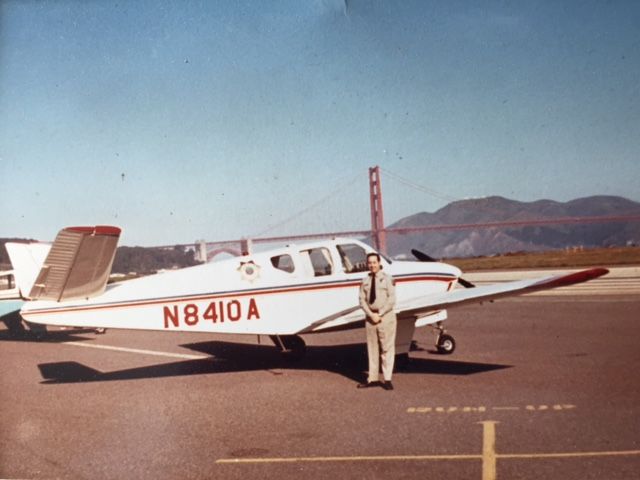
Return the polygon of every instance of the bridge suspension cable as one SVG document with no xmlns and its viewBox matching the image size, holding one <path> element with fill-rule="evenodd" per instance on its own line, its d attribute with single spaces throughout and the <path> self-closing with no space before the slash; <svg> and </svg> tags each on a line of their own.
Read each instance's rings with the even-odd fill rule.
<svg viewBox="0 0 640 480">
<path fill-rule="evenodd" d="M 381 168 L 379 169 L 385 173 L 385 175 L 398 182 L 439 199 L 444 201 L 451 202 L 461 200 L 451 196 L 437 191 L 433 189 L 419 184 L 415 182 L 402 177 L 386 169 Z"/>
<path fill-rule="evenodd" d="M 277 223 L 269 226 L 268 227 L 252 236 L 252 238 L 261 237 L 268 233 L 297 219 L 323 204 L 324 204 L 330 199 L 334 197 L 362 176 L 359 172 L 358 174 L 350 178 L 345 182 L 344 182 L 314 203 L 304 208 L 296 213 Z"/>
</svg>

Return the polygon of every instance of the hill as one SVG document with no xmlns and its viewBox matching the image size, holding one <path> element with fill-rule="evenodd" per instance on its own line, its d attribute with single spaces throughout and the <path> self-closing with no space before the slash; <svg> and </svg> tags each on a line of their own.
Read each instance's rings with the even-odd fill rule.
<svg viewBox="0 0 640 480">
<path fill-rule="evenodd" d="M 576 247 L 583 248 L 636 245 L 640 245 L 640 221 L 629 222 L 614 222 L 587 224 L 560 224 L 554 225 L 446 230 L 434 232 L 421 232 L 402 234 L 390 234 L 387 239 L 389 253 L 393 256 L 409 256 L 412 248 L 423 250 L 433 256 L 441 258 L 484 256 L 512 252 L 530 252 L 554 250 Z M 400 228 L 426 226 L 555 219 L 559 218 L 640 215 L 640 204 L 621 197 L 609 196 L 593 196 L 562 203 L 551 200 L 540 200 L 532 202 L 520 202 L 497 196 L 452 202 L 434 213 L 423 212 L 406 217 L 393 224 L 388 228 Z"/>
</svg>

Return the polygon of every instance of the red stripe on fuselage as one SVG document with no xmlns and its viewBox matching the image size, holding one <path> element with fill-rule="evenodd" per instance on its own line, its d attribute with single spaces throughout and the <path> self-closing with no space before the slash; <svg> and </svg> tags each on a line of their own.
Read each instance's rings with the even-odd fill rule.
<svg viewBox="0 0 640 480">
<path fill-rule="evenodd" d="M 208 294 L 199 296 L 183 297 L 169 297 L 160 299 L 146 300 L 123 303 L 116 303 L 100 305 L 75 306 L 38 310 L 26 311 L 21 314 L 24 316 L 46 314 L 85 312 L 94 310 L 115 309 L 136 307 L 170 303 L 174 304 L 188 302 L 219 299 L 229 297 L 238 298 L 236 297 L 256 296 L 283 293 L 297 293 L 309 291 L 343 288 L 359 287 L 361 283 L 361 279 L 352 282 L 335 284 L 306 285 L 302 287 L 290 287 L 276 288 L 269 290 L 249 290 L 216 294 Z M 395 283 L 404 283 L 420 281 L 429 281 L 452 282 L 451 277 L 420 276 L 421 277 L 399 278 L 395 279 Z"/>
</svg>

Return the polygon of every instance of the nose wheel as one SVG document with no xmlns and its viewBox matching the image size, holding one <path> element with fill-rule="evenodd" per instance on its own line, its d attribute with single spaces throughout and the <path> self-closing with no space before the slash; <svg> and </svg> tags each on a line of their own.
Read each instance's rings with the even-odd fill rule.
<svg viewBox="0 0 640 480">
<path fill-rule="evenodd" d="M 455 348 L 455 341 L 453 337 L 447 334 L 441 334 L 438 338 L 436 346 L 438 353 L 443 354 L 450 354 L 454 352 Z"/>
<path fill-rule="evenodd" d="M 441 322 L 436 323 L 436 328 L 438 331 L 438 335 L 436 341 L 436 349 L 439 354 L 452 354 L 455 350 L 456 346 L 455 339 L 450 335 L 446 333 L 444 327 Z"/>
</svg>

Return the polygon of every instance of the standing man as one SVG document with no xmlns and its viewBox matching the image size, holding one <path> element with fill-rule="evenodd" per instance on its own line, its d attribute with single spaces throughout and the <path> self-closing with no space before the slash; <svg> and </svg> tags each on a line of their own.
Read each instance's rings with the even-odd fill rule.
<svg viewBox="0 0 640 480">
<path fill-rule="evenodd" d="M 367 258 L 367 264 L 370 274 L 363 279 L 359 293 L 359 302 L 366 315 L 366 331 L 369 369 L 367 382 L 359 384 L 357 388 L 366 388 L 377 385 L 379 381 L 379 371 L 380 359 L 382 364 L 383 381 L 382 386 L 385 390 L 394 390 L 391 382 L 395 356 L 395 344 L 397 320 L 394 309 L 396 299 L 395 294 L 395 286 L 392 277 L 381 270 L 380 257 L 379 253 L 368 253 Z"/>
</svg>

